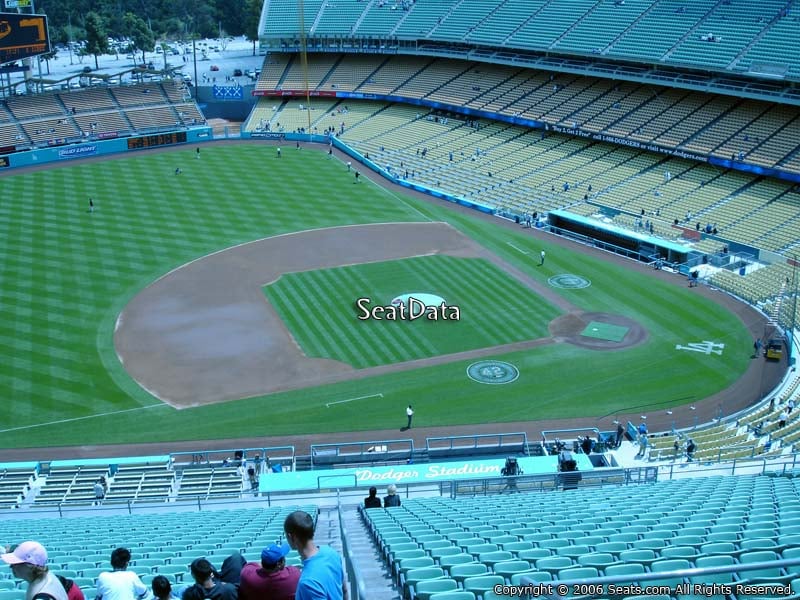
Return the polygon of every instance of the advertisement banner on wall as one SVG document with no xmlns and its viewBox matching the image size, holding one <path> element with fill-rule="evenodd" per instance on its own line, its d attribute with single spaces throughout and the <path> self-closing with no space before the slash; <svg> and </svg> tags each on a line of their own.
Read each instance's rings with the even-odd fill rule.
<svg viewBox="0 0 800 600">
<path fill-rule="evenodd" d="M 59 150 L 58 155 L 59 159 L 65 159 L 80 158 L 97 154 L 97 145 L 94 144 L 90 145 L 86 145 L 67 147 Z"/>
</svg>

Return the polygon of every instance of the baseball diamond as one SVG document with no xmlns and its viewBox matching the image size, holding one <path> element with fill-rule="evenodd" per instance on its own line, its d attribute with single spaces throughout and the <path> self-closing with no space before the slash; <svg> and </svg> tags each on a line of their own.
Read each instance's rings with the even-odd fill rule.
<svg viewBox="0 0 800 600">
<path fill-rule="evenodd" d="M 318 435 L 330 440 L 355 430 L 382 432 L 391 422 L 395 408 L 413 397 L 419 434 L 441 431 L 503 431 L 522 422 L 561 419 L 574 423 L 644 405 L 666 407 L 708 398 L 714 412 L 722 401 L 728 411 L 753 401 L 779 377 L 778 368 L 748 359 L 751 332 L 762 326 L 762 315 L 711 290 L 688 290 L 663 274 L 538 232 L 524 232 L 494 217 L 412 193 L 402 194 L 380 179 L 354 192 L 345 170 L 319 152 L 288 153 L 266 172 L 256 167 L 272 152 L 265 143 L 209 143 L 200 166 L 189 151 L 166 149 L 131 158 L 89 159 L 58 169 L 33 168 L 3 178 L 12 193 L 6 211 L 42 230 L 25 207 L 30 193 L 22 183 L 32 178 L 41 187 L 57 176 L 95 182 L 96 213 L 77 215 L 63 204 L 48 203 L 48 210 L 66 215 L 59 252 L 61 278 L 48 280 L 46 290 L 32 280 L 29 293 L 80 308 L 82 316 L 60 335 L 66 340 L 77 327 L 96 350 L 85 347 L 85 376 L 31 381 L 53 400 L 30 413 L 17 400 L 5 404 L 0 442 L 7 448 L 47 445 L 71 445 L 91 435 L 101 453 L 103 444 L 156 442 L 178 448 L 192 440 L 207 439 L 211 445 L 231 444 L 230 439 L 253 437 L 302 444 Z M 384 303 L 397 296 L 399 283 L 380 275 L 392 263 L 416 265 L 401 289 L 440 290 L 434 283 L 450 270 L 465 297 L 439 292 L 442 299 L 472 308 L 458 322 L 412 323 L 432 326 L 435 345 L 420 355 L 388 329 L 364 330 L 364 335 L 380 335 L 389 357 L 358 363 L 340 355 L 363 347 L 352 302 L 372 291 L 344 277 L 348 269 L 374 268 Z M 342 300 L 310 306 L 295 314 L 263 292 L 296 275 Z M 476 360 L 497 360 L 514 365 L 520 376 L 503 386 L 480 385 L 465 373 Z M 98 239 L 98 253 L 91 263 L 104 274 L 103 287 L 67 284 L 86 277 L 85 253 L 66 239 Z M 275 191 L 241 203 L 208 175 L 227 170 L 237 177 L 239 193 L 263 186 Z M 674 346 L 699 340 L 725 342 L 725 353 L 708 355 L 676 351 Z M 581 334 L 592 321 L 627 328 L 618 342 Z M 465 335 L 472 327 L 486 338 L 458 351 L 448 349 L 446 337 Z M 139 186 L 159 187 L 162 178 L 175 198 L 167 204 Z M 318 329 L 316 336 L 323 351 L 308 350 L 302 323 Z M 71 388 L 103 402 L 73 404 Z M 6 264 L 20 270 L 24 256 L 5 250 Z M 303 198 L 303 213 L 285 210 L 288 197 Z M 140 269 L 130 261 L 120 270 L 123 255 L 148 257 Z M 316 172 L 326 185 L 315 186 L 298 172 Z M 40 353 L 36 368 L 48 368 L 57 357 Z M 538 269 L 538 248 L 547 248 L 548 262 Z M 340 307 L 349 315 L 350 323 L 331 318 Z M 180 186 L 170 171 L 173 164 L 181 164 Z M 221 230 L 217 224 L 235 218 L 238 226 Z M 49 246 L 44 246 L 35 259 L 48 262 Z M 10 239 L 16 248 L 31 247 L 31 241 Z M 22 365 L 25 351 L 4 364 Z M 218 424 L 212 433 L 203 425 L 210 420 Z M 502 406 L 493 402 L 502 387 Z M 339 399 L 371 398 L 339 404 Z"/>
</svg>

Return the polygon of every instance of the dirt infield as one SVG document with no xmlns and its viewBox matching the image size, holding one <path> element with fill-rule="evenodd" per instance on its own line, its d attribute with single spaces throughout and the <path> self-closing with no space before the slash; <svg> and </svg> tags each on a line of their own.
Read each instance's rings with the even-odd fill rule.
<svg viewBox="0 0 800 600">
<path fill-rule="evenodd" d="M 234 399 L 297 387 L 297 372 L 302 366 L 304 386 L 463 359 L 548 343 L 573 343 L 603 351 L 646 341 L 647 332 L 637 324 L 619 315 L 582 314 L 548 287 L 532 279 L 444 223 L 394 224 L 349 227 L 347 237 L 335 228 L 271 238 L 225 250 L 179 268 L 142 291 L 121 313 L 114 344 L 126 369 L 143 386 L 176 407 Z M 263 295 L 260 287 L 286 272 L 405 257 L 428 253 L 487 258 L 567 313 L 550 324 L 550 337 L 501 348 L 492 348 L 357 371 L 340 362 L 305 357 Z M 311 444 L 397 438 L 399 428 L 375 431 L 126 445 L 0 450 L 2 460 L 29 460 L 33 455 L 45 459 L 129 456 L 184 451 L 294 445 L 298 453 L 307 453 Z M 754 359 L 745 374 L 729 388 L 694 404 L 694 410 L 678 407 L 672 415 L 649 413 L 650 431 L 688 426 L 743 409 L 764 397 L 780 380 L 787 367 L 785 359 L 777 364 Z M 426 437 L 524 431 L 534 440 L 542 430 L 572 427 L 596 427 L 613 430 L 612 419 L 638 421 L 641 410 L 632 410 L 602 418 L 532 421 L 412 429 L 402 434 L 424 447 Z M 528 235 L 634 269 L 644 277 L 658 278 L 675 285 L 685 285 L 685 280 L 665 271 L 655 271 L 642 264 L 530 228 Z M 736 314 L 754 337 L 762 334 L 765 320 L 760 312 L 713 288 L 701 285 L 692 292 L 704 295 Z M 393 185 L 375 173 L 361 173 L 386 188 L 518 231 L 520 225 Z M 622 343 L 614 344 L 578 335 L 591 319 L 630 327 Z M 264 360 L 281 360 L 280 368 L 263 369 Z M 165 371 L 163 379 L 153 378 L 154 370 Z M 209 379 L 202 380 L 203 369 L 208 369 Z M 202 344 L 202 340 L 215 339 L 215 344 Z M 219 379 L 223 368 L 231 375 Z M 331 252 L 319 249 L 326 243 Z M 323 150 L 311 144 L 309 150 Z M 226 141 L 221 144 L 249 142 Z"/>
</svg>

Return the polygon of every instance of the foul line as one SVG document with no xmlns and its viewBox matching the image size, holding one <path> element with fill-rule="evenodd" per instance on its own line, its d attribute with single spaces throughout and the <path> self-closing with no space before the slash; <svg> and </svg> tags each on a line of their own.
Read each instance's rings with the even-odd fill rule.
<svg viewBox="0 0 800 600">
<path fill-rule="evenodd" d="M 513 248 L 521 253 L 526 255 L 530 253 L 528 252 L 523 250 L 516 246 L 512 243 L 507 241 L 506 243 Z"/>
<path fill-rule="evenodd" d="M 65 419 L 42 423 L 5 429 L 0 430 L 0 433 L 4 433 L 35 428 L 61 424 L 100 417 L 109 416 L 164 406 L 163 407 L 169 406 L 166 404 L 161 403 L 151 405 L 116 411 L 66 419 Z"/>
<path fill-rule="evenodd" d="M 382 393 L 378 393 L 376 394 L 368 395 L 357 397 L 347 399 L 343 400 L 326 403 L 326 408 L 328 408 L 332 405 L 349 402 L 357 400 L 378 397 L 382 398 L 384 397 Z"/>
<path fill-rule="evenodd" d="M 371 184 L 377 187 L 386 194 L 403 204 L 407 208 L 418 214 L 427 222 L 435 222 L 432 218 L 426 215 L 399 195 L 392 190 L 385 186 L 381 185 L 378 181 L 374 181 L 370 178 L 366 178 Z"/>
</svg>

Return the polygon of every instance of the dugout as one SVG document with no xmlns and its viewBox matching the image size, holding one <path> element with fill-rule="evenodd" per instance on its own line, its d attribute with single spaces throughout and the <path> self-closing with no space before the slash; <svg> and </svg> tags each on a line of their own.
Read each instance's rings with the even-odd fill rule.
<svg viewBox="0 0 800 600">
<path fill-rule="evenodd" d="M 551 232 L 612 252 L 650 264 L 659 256 L 666 264 L 677 268 L 693 259 L 697 252 L 674 242 L 623 228 L 615 225 L 565 211 L 556 210 L 548 212 L 548 226 Z"/>
</svg>

